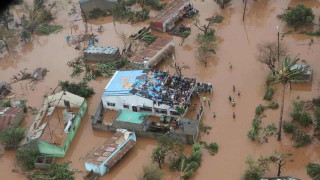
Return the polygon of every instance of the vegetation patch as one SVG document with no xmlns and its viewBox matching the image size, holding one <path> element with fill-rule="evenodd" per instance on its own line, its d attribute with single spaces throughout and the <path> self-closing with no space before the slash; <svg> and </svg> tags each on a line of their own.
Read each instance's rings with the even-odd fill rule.
<svg viewBox="0 0 320 180">
<path fill-rule="evenodd" d="M 16 153 L 16 159 L 19 165 L 25 170 L 31 170 L 35 168 L 35 167 L 34 163 L 37 156 L 40 156 L 40 153 L 37 144 L 37 142 L 35 141 L 31 142 L 29 144 L 19 148 Z"/>
<path fill-rule="evenodd" d="M 36 28 L 35 30 L 36 34 L 41 35 L 48 35 L 52 33 L 56 33 L 62 29 L 64 27 L 60 25 L 56 25 L 44 24 L 45 25 L 41 25 L 37 27 Z"/>
<path fill-rule="evenodd" d="M 78 83 L 71 83 L 68 81 L 63 81 L 65 82 L 60 82 L 59 84 L 61 87 L 63 91 L 67 91 L 74 94 L 78 95 L 82 97 L 87 98 L 91 97 L 95 93 L 93 89 L 94 88 L 89 87 L 87 83 L 88 82 L 82 81 Z"/>
<path fill-rule="evenodd" d="M 307 174 L 314 180 L 319 180 L 320 176 L 320 164 L 313 163 L 309 163 L 306 167 L 307 171 Z"/>
<path fill-rule="evenodd" d="M 34 180 L 40 180 L 45 179 L 50 180 L 48 179 L 57 180 L 73 180 L 74 178 L 74 173 L 77 172 L 73 169 L 69 169 L 70 164 L 71 162 L 69 161 L 61 164 L 57 164 L 55 163 L 48 167 L 50 168 L 43 170 L 39 170 L 31 172 L 28 172 L 27 175 L 28 178 Z"/>
<path fill-rule="evenodd" d="M 8 150 L 12 149 L 16 149 L 18 147 L 19 143 L 24 137 L 25 129 L 23 128 L 7 128 L 1 131 L 0 132 L 0 139 L 2 143 L 3 145 L 4 143 L 5 148 Z"/>
<path fill-rule="evenodd" d="M 274 93 L 275 93 L 275 89 L 268 87 L 266 91 L 263 99 L 269 101 L 271 101 Z"/>
<path fill-rule="evenodd" d="M 93 9 L 93 10 L 89 12 L 89 18 L 92 19 L 97 19 L 101 17 L 105 17 L 112 14 L 111 11 L 104 11 L 98 8 L 97 8 Z"/>
<path fill-rule="evenodd" d="M 143 174 L 137 179 L 142 180 L 159 180 L 163 177 L 164 173 L 155 165 L 152 164 L 148 166 L 143 166 Z"/>
<path fill-rule="evenodd" d="M 217 143 L 213 142 L 214 143 L 207 144 L 207 143 L 203 141 L 199 143 L 203 145 L 205 149 L 207 149 L 210 154 L 211 155 L 215 155 L 218 151 L 219 147 Z"/>
<path fill-rule="evenodd" d="M 141 40 L 146 43 L 148 44 L 146 45 L 149 45 L 155 41 L 157 37 L 152 35 L 152 33 L 151 32 L 147 32 L 143 34 Z"/>
</svg>

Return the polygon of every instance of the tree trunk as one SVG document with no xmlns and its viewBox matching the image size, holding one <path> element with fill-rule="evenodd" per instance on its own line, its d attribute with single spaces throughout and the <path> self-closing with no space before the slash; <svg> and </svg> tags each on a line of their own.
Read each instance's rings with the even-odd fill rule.
<svg viewBox="0 0 320 180">
<path fill-rule="evenodd" d="M 161 161 L 158 161 L 159 168 L 162 169 L 162 166 Z"/>
<path fill-rule="evenodd" d="M 278 165 L 278 170 L 277 177 L 280 177 L 281 173 L 282 163 L 281 160 Z"/>
<path fill-rule="evenodd" d="M 281 109 L 280 114 L 279 129 L 278 136 L 277 140 L 280 141 L 281 141 L 281 136 L 282 124 L 283 114 L 284 104 L 285 94 L 285 90 L 286 84 L 283 84 L 283 88 L 282 101 Z"/>
<path fill-rule="evenodd" d="M 82 12 L 84 18 L 85 24 L 85 33 L 87 34 L 88 27 L 87 24 L 87 19 L 86 15 L 81 7 L 80 2 L 79 3 L 81 12 Z"/>
</svg>

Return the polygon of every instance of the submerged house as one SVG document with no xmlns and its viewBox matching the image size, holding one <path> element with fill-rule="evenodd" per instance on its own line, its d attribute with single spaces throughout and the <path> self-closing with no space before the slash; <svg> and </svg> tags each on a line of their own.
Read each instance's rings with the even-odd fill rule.
<svg viewBox="0 0 320 180">
<path fill-rule="evenodd" d="M 113 10 L 116 6 L 118 2 L 118 0 L 80 0 L 80 6 L 84 13 L 88 16 L 89 16 L 90 12 L 94 10 L 94 9 L 98 9 L 104 11 L 109 11 Z"/>
<path fill-rule="evenodd" d="M 115 133 L 93 152 L 89 155 L 85 163 L 85 167 L 87 171 L 91 172 L 92 170 L 95 174 L 99 174 L 101 176 L 110 171 L 110 170 L 128 151 L 133 148 L 136 143 L 136 138 L 135 133 L 128 131 L 124 129 L 117 129 Z"/>
<path fill-rule="evenodd" d="M 62 91 L 60 92 L 49 96 L 44 100 L 43 104 L 30 127 L 25 137 L 20 144 L 21 146 L 29 143 L 32 141 L 36 141 L 40 152 L 43 156 L 61 157 L 65 156 L 76 133 L 78 128 L 87 109 L 87 103 L 85 99 L 79 96 L 73 94 L 66 91 Z"/>
<path fill-rule="evenodd" d="M 179 21 L 184 15 L 188 13 L 188 11 L 192 9 L 192 5 L 190 1 L 191 0 L 174 0 L 173 2 L 165 6 L 150 22 L 150 26 L 152 30 L 161 31 L 159 32 L 164 32 L 172 30 L 176 25 L 177 21 Z"/>
<path fill-rule="evenodd" d="M 84 56 L 87 61 L 100 62 L 106 62 L 113 61 L 117 60 L 120 55 L 120 53 L 119 48 L 115 47 L 110 47 L 94 46 L 90 46 L 85 50 L 84 51 Z"/>
<path fill-rule="evenodd" d="M 171 56 L 174 52 L 174 43 L 173 38 L 169 37 L 158 37 L 156 40 L 141 52 L 129 59 L 134 64 L 136 68 L 152 68 L 156 66 L 159 63 L 167 56 Z"/>
<path fill-rule="evenodd" d="M 24 117 L 24 114 L 23 109 L 19 108 L 7 107 L 0 107 L 0 131 L 5 129 L 8 128 L 12 127 L 16 127 L 20 124 Z"/>
<path fill-rule="evenodd" d="M 196 87 L 196 78 L 191 78 L 181 77 L 174 75 L 172 76 L 164 72 L 158 71 L 153 71 L 149 69 L 142 70 L 128 70 L 116 71 L 112 78 L 106 87 L 102 96 L 102 101 L 104 108 L 114 110 L 129 110 L 137 112 L 143 112 L 151 115 L 158 116 L 164 115 L 177 116 L 183 115 L 187 110 L 190 104 L 190 99 Z"/>
<path fill-rule="evenodd" d="M 307 83 L 312 82 L 312 70 L 311 66 L 307 65 L 296 64 L 289 69 L 291 70 L 298 69 L 298 68 L 303 70 L 303 74 L 297 79 L 291 80 L 291 82 L 296 83 Z"/>
</svg>

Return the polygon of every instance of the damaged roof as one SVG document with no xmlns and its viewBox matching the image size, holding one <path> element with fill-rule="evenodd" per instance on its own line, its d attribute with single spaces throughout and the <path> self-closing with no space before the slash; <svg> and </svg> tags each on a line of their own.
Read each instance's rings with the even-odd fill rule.
<svg viewBox="0 0 320 180">
<path fill-rule="evenodd" d="M 89 46 L 85 51 L 84 49 L 84 53 L 97 54 L 115 54 L 118 50 L 118 48 L 116 47 L 110 47 L 94 46 Z"/>
<path fill-rule="evenodd" d="M 173 2 L 167 5 L 161 10 L 159 14 L 152 19 L 151 22 L 163 22 L 165 21 L 186 5 L 190 3 L 190 0 L 174 0 Z"/>
<path fill-rule="evenodd" d="M 20 114 L 23 110 L 19 108 L 5 107 L 0 107 L 0 130 L 6 129 L 8 127 L 12 126 L 14 124 L 15 118 L 18 114 Z"/>
<path fill-rule="evenodd" d="M 147 61 L 153 58 L 155 58 L 155 56 L 160 56 L 159 58 L 163 57 L 162 59 L 167 55 L 174 50 L 174 45 L 173 38 L 171 37 L 158 37 L 155 41 L 146 48 L 143 51 L 129 59 L 131 61 L 139 63 L 144 63 L 142 62 Z M 161 59 L 154 63 L 155 66 Z"/>
</svg>

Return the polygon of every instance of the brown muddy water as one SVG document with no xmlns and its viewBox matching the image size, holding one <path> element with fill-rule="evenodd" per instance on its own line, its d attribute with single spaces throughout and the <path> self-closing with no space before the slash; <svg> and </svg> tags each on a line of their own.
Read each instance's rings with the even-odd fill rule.
<svg viewBox="0 0 320 180">
<path fill-rule="evenodd" d="M 222 10 L 211 0 L 192 0 L 195 7 L 200 10 L 200 22 L 204 23 L 204 19 L 215 14 L 221 14 L 225 18 L 222 24 L 216 26 L 217 44 L 217 54 L 211 59 L 206 68 L 194 58 L 194 52 L 196 48 L 195 37 L 199 31 L 190 22 L 186 23 L 192 27 L 192 35 L 185 40 L 183 46 L 178 46 L 182 40 L 178 37 L 174 37 L 176 45 L 176 62 L 189 65 L 190 69 L 184 71 L 183 75 L 195 77 L 200 81 L 213 83 L 214 87 L 214 93 L 210 95 L 211 107 L 206 104 L 203 122 L 213 127 L 209 135 L 202 135 L 199 139 L 209 142 L 216 141 L 219 145 L 219 152 L 214 156 L 210 156 L 204 149 L 201 167 L 196 171 L 192 179 L 215 179 L 231 180 L 240 179 L 246 168 L 245 160 L 248 155 L 255 157 L 271 154 L 275 151 L 282 153 L 293 153 L 292 162 L 288 163 L 281 174 L 299 178 L 303 180 L 310 179 L 306 173 L 305 167 L 308 162 L 320 162 L 320 144 L 316 141 L 306 147 L 297 149 L 293 148 L 291 138 L 284 134 L 282 142 L 277 142 L 275 137 L 269 138 L 269 143 L 259 144 L 251 142 L 246 135 L 250 129 L 256 105 L 265 103 L 262 99 L 266 87 L 264 81 L 268 69 L 256 60 L 258 43 L 277 41 L 277 31 L 276 26 L 280 26 L 280 31 L 284 32 L 288 29 L 283 22 L 279 21 L 276 16 L 289 6 L 293 6 L 300 3 L 312 7 L 318 17 L 320 13 L 320 0 L 270 0 L 248 1 L 245 23 L 242 22 L 243 5 L 241 0 L 234 0 L 231 6 Z M 69 17 L 68 13 L 73 4 L 77 6 L 76 0 L 72 4 L 67 1 L 58 1 L 58 6 L 54 10 L 57 17 L 56 22 L 64 25 L 64 30 L 60 33 L 47 36 L 34 36 L 31 42 L 15 48 L 16 53 L 10 57 L 6 56 L 0 59 L 0 79 L 10 83 L 12 75 L 25 68 L 31 71 L 37 67 L 47 67 L 49 71 L 43 82 L 34 83 L 35 90 L 31 90 L 26 80 L 13 84 L 14 93 L 19 97 L 27 98 L 29 106 L 40 108 L 44 95 L 52 92 L 59 80 L 67 80 L 80 81 L 80 78 L 70 79 L 71 69 L 66 64 L 81 53 L 66 43 L 65 37 L 71 33 L 71 27 L 78 27 L 77 32 L 85 31 L 78 15 Z M 287 90 L 285 104 L 284 119 L 290 120 L 289 113 L 292 109 L 291 102 L 299 96 L 300 99 L 308 100 L 319 95 L 320 51 L 319 38 L 296 34 L 284 36 L 282 41 L 288 48 L 290 54 L 294 56 L 298 54 L 312 66 L 314 71 L 312 84 L 293 86 L 291 91 Z M 89 83 L 95 90 L 96 94 L 88 100 L 88 111 L 65 158 L 58 161 L 72 161 L 72 167 L 80 170 L 85 171 L 84 163 L 86 155 L 112 134 L 108 133 L 92 131 L 90 116 L 94 114 L 99 103 L 103 89 L 109 79 L 100 78 Z M 151 164 L 150 157 L 152 150 L 157 144 L 154 139 L 138 138 L 136 147 L 120 161 L 112 170 L 100 179 L 136 179 L 142 171 L 142 166 Z M 95 32 L 99 24 L 103 24 L 105 31 L 98 35 L 100 45 L 123 47 L 118 34 L 123 33 L 129 35 L 136 32 L 148 22 L 133 25 L 122 23 L 115 23 L 115 28 L 111 16 L 97 21 L 92 21 L 88 30 Z M 26 179 L 24 175 L 11 172 L 15 165 L 15 152 L 6 152 L 0 159 L 0 179 Z M 267 117 L 262 120 L 265 125 L 273 122 L 278 125 L 280 110 L 266 112 Z M 179 179 L 178 174 L 165 170 L 166 175 L 164 179 Z M 233 109 L 228 101 L 228 95 L 233 96 L 238 104 Z M 27 127 L 33 120 L 33 115 L 28 115 L 22 124 Z M 243 93 L 238 97 L 232 90 L 232 84 Z M 274 167 L 265 174 L 269 176 L 276 176 L 276 171 Z M 276 101 L 280 102 L 281 87 L 277 87 Z M 162 63 L 159 69 L 168 69 L 173 72 L 167 63 Z M 76 174 L 76 179 L 81 179 L 85 172 Z M 233 63 L 233 69 L 229 70 L 229 62 Z M 21 14 L 21 8 L 17 8 L 17 15 Z M 232 118 L 232 112 L 236 112 L 236 119 Z M 212 112 L 216 112 L 217 117 L 213 119 Z M 309 45 L 312 38 L 314 43 Z M 186 148 L 190 153 L 190 146 Z"/>
</svg>

